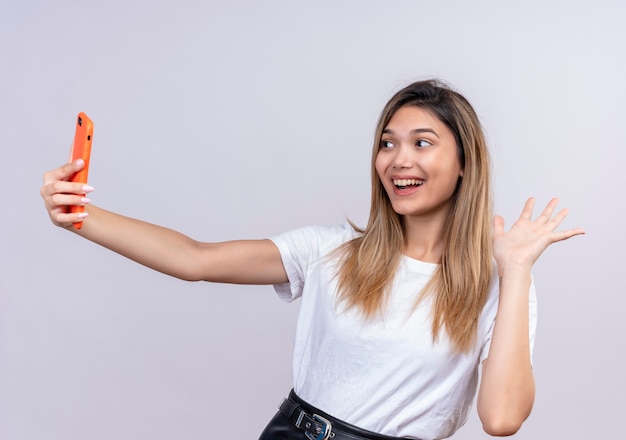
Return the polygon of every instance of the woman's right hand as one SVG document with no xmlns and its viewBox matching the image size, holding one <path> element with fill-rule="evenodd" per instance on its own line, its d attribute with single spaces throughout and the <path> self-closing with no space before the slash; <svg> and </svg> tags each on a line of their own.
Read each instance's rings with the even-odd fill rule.
<svg viewBox="0 0 626 440">
<path fill-rule="evenodd" d="M 92 201 L 85 196 L 93 190 L 93 188 L 83 183 L 71 182 L 69 180 L 72 175 L 84 168 L 84 161 L 80 159 L 61 166 L 44 174 L 44 182 L 40 192 L 52 223 L 60 227 L 67 228 L 73 224 L 81 221 L 88 216 L 88 212 L 78 213 L 69 213 L 68 206 L 83 206 L 87 205 Z"/>
</svg>

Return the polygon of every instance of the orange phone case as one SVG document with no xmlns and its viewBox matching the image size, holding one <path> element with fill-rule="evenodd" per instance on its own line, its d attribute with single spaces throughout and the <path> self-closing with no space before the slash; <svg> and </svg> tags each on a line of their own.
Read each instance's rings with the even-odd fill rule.
<svg viewBox="0 0 626 440">
<path fill-rule="evenodd" d="M 69 179 L 73 182 L 87 183 L 93 137 L 94 126 L 90 118 L 85 113 L 81 112 L 77 115 L 75 135 L 71 153 L 71 160 L 83 159 L 85 163 L 84 169 L 74 175 Z M 70 213 L 80 213 L 84 212 L 84 207 L 80 206 L 70 206 Z M 74 223 L 75 228 L 80 229 L 83 222 Z"/>
</svg>

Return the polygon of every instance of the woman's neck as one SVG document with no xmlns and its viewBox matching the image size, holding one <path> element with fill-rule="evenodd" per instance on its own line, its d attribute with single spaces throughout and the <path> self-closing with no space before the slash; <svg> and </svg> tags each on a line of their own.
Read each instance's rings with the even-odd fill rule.
<svg viewBox="0 0 626 440">
<path fill-rule="evenodd" d="M 404 234 L 404 246 L 403 253 L 412 258 L 422 261 L 432 263 L 440 263 L 443 250 L 443 234 L 444 220 L 438 217 L 433 217 L 425 218 L 423 217 L 403 216 Z"/>
</svg>

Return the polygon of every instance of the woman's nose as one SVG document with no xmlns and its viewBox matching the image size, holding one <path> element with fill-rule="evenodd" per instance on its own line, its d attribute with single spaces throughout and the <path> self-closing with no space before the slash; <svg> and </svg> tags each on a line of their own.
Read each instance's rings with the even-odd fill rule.
<svg viewBox="0 0 626 440">
<path fill-rule="evenodd" d="M 410 149 L 402 145 L 396 149 L 396 154 L 394 157 L 392 166 L 395 168 L 408 168 L 412 167 L 413 163 L 413 158 Z"/>
</svg>

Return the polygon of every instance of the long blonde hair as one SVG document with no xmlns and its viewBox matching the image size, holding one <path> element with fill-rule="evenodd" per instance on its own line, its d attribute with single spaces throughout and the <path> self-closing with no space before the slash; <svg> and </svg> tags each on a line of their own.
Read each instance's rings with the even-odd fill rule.
<svg viewBox="0 0 626 440">
<path fill-rule="evenodd" d="M 383 131 L 396 111 L 403 106 L 416 106 L 429 111 L 445 124 L 454 135 L 463 172 L 458 184 L 444 229 L 443 241 L 444 246 L 440 264 L 432 278 L 416 300 L 416 304 L 426 295 L 433 295 L 432 310 L 432 338 L 436 341 L 442 329 L 446 331 L 455 350 L 462 353 L 470 350 L 476 339 L 478 317 L 484 305 L 492 277 L 492 210 L 490 164 L 485 138 L 476 113 L 465 98 L 438 80 L 428 80 L 413 83 L 396 93 L 385 106 L 378 121 L 372 153 L 371 169 L 372 189 L 369 220 L 365 229 L 356 228 L 363 234 L 337 249 L 336 254 L 340 257 L 337 276 L 340 301 L 359 310 L 367 317 L 371 317 L 383 310 L 386 296 L 402 256 L 404 241 L 403 219 L 394 210 L 374 167 Z"/>
</svg>

